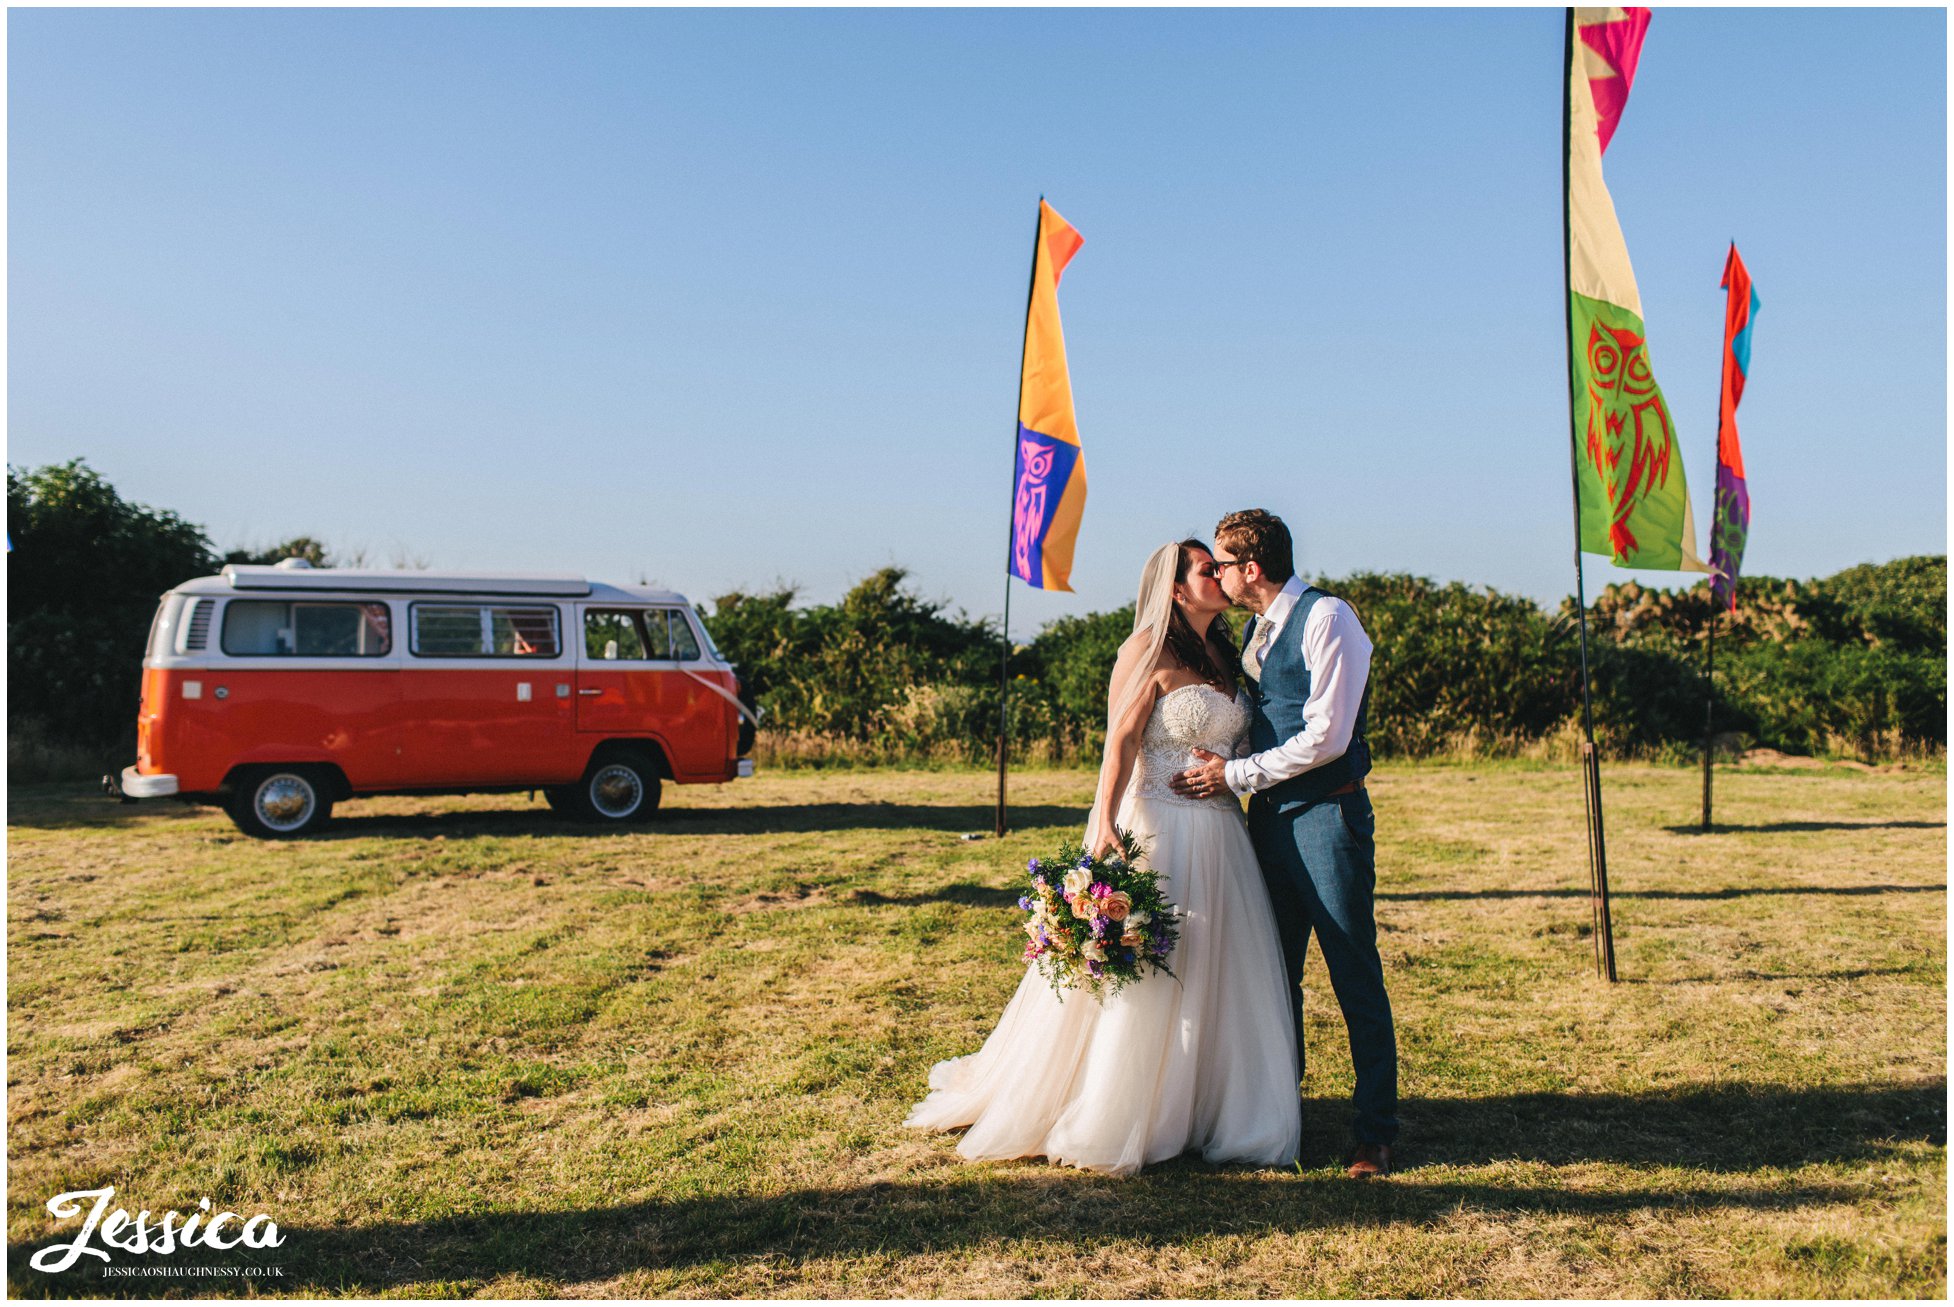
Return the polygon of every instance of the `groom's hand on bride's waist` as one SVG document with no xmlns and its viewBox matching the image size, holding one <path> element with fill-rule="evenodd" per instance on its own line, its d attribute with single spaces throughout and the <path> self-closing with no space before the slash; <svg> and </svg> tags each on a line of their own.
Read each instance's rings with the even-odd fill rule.
<svg viewBox="0 0 1954 1307">
<path fill-rule="evenodd" d="M 1175 773 L 1169 780 L 1170 789 L 1183 797 L 1204 798 L 1226 795 L 1232 793 L 1225 776 L 1225 760 L 1218 755 L 1197 748 L 1191 751 L 1200 760 L 1199 765 Z"/>
</svg>

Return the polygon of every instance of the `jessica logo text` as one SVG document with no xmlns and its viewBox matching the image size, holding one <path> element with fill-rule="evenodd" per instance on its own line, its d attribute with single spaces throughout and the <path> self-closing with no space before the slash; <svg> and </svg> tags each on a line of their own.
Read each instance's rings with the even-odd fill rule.
<svg viewBox="0 0 1954 1307">
<path fill-rule="evenodd" d="M 92 1238 L 128 1254 L 170 1254 L 180 1249 L 199 1248 L 221 1251 L 243 1246 L 256 1249 L 273 1248 L 284 1243 L 275 1223 L 262 1213 L 245 1220 L 229 1210 L 211 1214 L 210 1199 L 200 1200 L 199 1210 L 186 1217 L 169 1210 L 155 1223 L 146 1209 L 133 1217 L 123 1208 L 108 1209 L 116 1190 L 109 1188 L 62 1193 L 45 1204 L 52 1215 L 65 1220 L 82 1214 L 85 1200 L 94 1200 L 82 1227 L 72 1242 L 54 1244 L 35 1253 L 29 1263 L 36 1270 L 52 1274 L 68 1270 L 84 1255 L 110 1262 L 109 1252 L 89 1245 Z M 221 1232 L 232 1223 L 240 1225 L 234 1237 L 227 1237 Z"/>
</svg>

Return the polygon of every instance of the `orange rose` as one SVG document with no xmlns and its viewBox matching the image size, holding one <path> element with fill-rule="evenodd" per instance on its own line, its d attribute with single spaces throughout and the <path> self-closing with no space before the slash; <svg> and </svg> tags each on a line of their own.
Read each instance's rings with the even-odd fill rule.
<svg viewBox="0 0 1954 1307">
<path fill-rule="evenodd" d="M 1107 918 L 1116 922 L 1125 920 L 1130 913 L 1132 900 L 1128 893 L 1121 891 L 1108 896 L 1102 901 L 1101 909 Z"/>
</svg>

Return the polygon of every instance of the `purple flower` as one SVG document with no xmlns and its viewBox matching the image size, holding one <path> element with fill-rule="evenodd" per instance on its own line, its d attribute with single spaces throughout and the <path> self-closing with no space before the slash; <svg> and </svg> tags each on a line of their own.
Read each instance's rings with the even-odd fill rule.
<svg viewBox="0 0 1954 1307">
<path fill-rule="evenodd" d="M 1103 939 L 1106 933 L 1107 919 L 1103 917 L 1094 917 L 1091 924 L 1092 936 L 1096 939 Z"/>
<path fill-rule="evenodd" d="M 1041 870 L 1041 863 L 1039 859 L 1034 857 L 1028 861 L 1027 870 L 1035 875 Z"/>
<path fill-rule="evenodd" d="M 1021 911 L 1030 911 L 1032 906 L 1031 898 L 1021 895 L 1017 901 L 1018 906 Z"/>
</svg>

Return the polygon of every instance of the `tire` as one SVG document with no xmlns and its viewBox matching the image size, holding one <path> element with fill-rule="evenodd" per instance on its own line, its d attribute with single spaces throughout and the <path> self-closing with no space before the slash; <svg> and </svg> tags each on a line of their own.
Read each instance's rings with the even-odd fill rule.
<svg viewBox="0 0 1954 1307">
<path fill-rule="evenodd" d="M 747 716 L 742 715 L 737 719 L 736 758 L 745 759 L 751 754 L 757 734 L 756 725 Z M 736 673 L 737 698 L 746 709 L 757 717 L 758 713 L 757 697 L 747 680 Z"/>
<path fill-rule="evenodd" d="M 304 767 L 263 767 L 241 773 L 234 782 L 232 793 L 225 807 L 239 830 L 257 839 L 297 838 L 317 832 L 330 819 L 333 803 L 325 776 L 313 769 Z"/>
<path fill-rule="evenodd" d="M 656 767 L 644 754 L 633 752 L 601 753 L 592 761 L 583 778 L 571 791 L 571 808 L 578 817 L 593 824 L 616 825 L 647 821 L 655 814 L 659 802 L 661 781 Z"/>
</svg>

